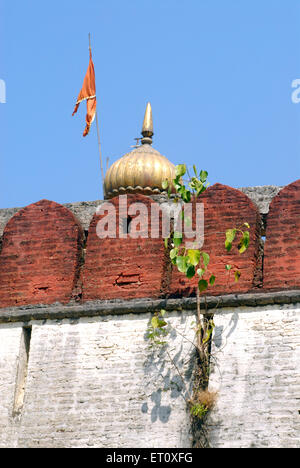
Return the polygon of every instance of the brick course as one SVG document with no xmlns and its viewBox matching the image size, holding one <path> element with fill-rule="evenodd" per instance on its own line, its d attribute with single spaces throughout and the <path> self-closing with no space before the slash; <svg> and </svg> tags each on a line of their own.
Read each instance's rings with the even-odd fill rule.
<svg viewBox="0 0 300 468">
<path fill-rule="evenodd" d="M 192 371 L 195 357 L 193 343 L 196 302 L 194 297 L 181 297 L 194 293 L 173 274 L 171 289 L 166 252 L 161 239 L 99 239 L 95 230 L 102 215 L 94 215 L 88 234 L 85 264 L 83 257 L 82 229 L 72 214 L 64 207 L 53 202 L 44 200 L 19 211 L 6 226 L 0 258 L 0 322 L 0 331 L 0 447 L 163 447 L 178 448 L 191 446 L 193 436 L 182 381 L 165 352 L 149 348 L 145 333 L 154 312 L 166 307 L 168 320 L 177 328 L 170 335 L 170 352 L 184 380 L 185 389 L 192 387 Z M 211 270 L 217 262 L 236 263 L 243 273 L 240 281 L 229 289 L 223 268 L 217 276 L 216 287 L 209 292 L 208 303 L 216 326 L 213 334 L 210 385 L 219 391 L 217 402 L 208 422 L 208 435 L 212 447 L 299 447 L 299 316 L 300 272 L 297 265 L 299 261 L 299 181 L 283 189 L 273 202 L 267 222 L 267 240 L 265 252 L 264 289 L 259 288 L 257 269 L 262 271 L 259 261 L 260 219 L 255 206 L 243 193 L 217 183 L 201 197 L 205 205 L 206 243 L 202 248 L 211 254 Z M 12 415 L 23 325 L 32 327 L 24 405 L 20 417 Z M 244 222 L 251 224 L 251 243 L 246 255 L 227 253 L 224 248 L 225 231 Z M 127 205 L 141 201 L 150 209 L 154 202 L 148 197 L 128 195 Z M 83 300 L 74 304 L 75 293 L 80 300 L 83 285 Z M 166 297 L 179 292 L 179 299 Z M 113 201 L 118 211 L 118 198 Z M 275 288 L 282 292 L 267 292 Z"/>
<path fill-rule="evenodd" d="M 203 277 L 207 280 L 212 273 L 217 277 L 214 286 L 208 288 L 208 294 L 222 294 L 236 292 L 245 292 L 253 289 L 258 286 L 256 271 L 259 267 L 260 216 L 257 208 L 247 196 L 240 191 L 221 184 L 215 184 L 204 192 L 196 201 L 204 203 L 204 243 L 202 249 L 210 255 L 210 262 L 208 267 L 211 272 Z M 245 221 L 250 224 L 250 244 L 248 249 L 244 254 L 239 253 L 237 247 L 239 238 L 238 234 L 231 251 L 227 252 L 225 248 L 225 233 L 227 229 L 238 228 L 248 230 L 242 226 Z M 197 274 L 192 281 L 187 278 L 174 267 L 171 282 L 171 294 L 188 296 L 195 293 L 195 286 L 199 279 Z M 233 273 L 225 270 L 225 264 L 231 264 L 241 272 L 241 276 L 238 282 L 234 281 Z M 192 228 L 195 229 L 195 223 Z"/>
<path fill-rule="evenodd" d="M 264 280 L 263 285 L 265 289 L 275 290 L 290 289 L 295 289 L 300 287 L 300 179 L 283 188 L 270 204 L 270 210 L 267 219 L 266 240 L 264 256 Z"/>
<path fill-rule="evenodd" d="M 74 216 L 67 208 L 54 202 L 43 200 L 20 210 L 10 219 L 5 228 L 0 256 L 0 307 L 7 307 L 34 304 L 66 303 L 73 300 L 92 301 L 96 300 L 194 296 L 196 279 L 191 282 L 173 266 L 173 272 L 161 238 L 154 239 L 149 236 L 151 207 L 159 208 L 161 202 L 142 195 L 126 195 L 126 209 L 139 201 L 147 208 L 148 218 L 144 228 L 148 238 L 119 238 L 119 221 L 117 217 L 116 238 L 99 239 L 96 230 L 99 221 L 104 218 L 104 214 L 94 214 L 89 228 L 86 252 L 84 256 L 82 227 Z M 218 295 L 269 290 L 297 289 L 300 285 L 300 180 L 280 190 L 271 203 L 269 214 L 263 214 L 267 227 L 265 249 L 261 240 L 261 217 L 256 206 L 244 192 L 217 183 L 198 198 L 205 206 L 204 222 L 205 230 L 205 242 L 202 249 L 210 254 L 209 270 L 216 276 L 216 284 L 208 289 L 208 295 Z M 231 252 L 226 252 L 224 244 L 226 229 L 241 226 L 245 221 L 250 224 L 250 248 L 243 254 L 238 254 L 237 240 Z M 231 272 L 229 276 L 224 268 L 229 263 L 241 271 L 241 279 L 236 283 Z M 110 200 L 119 216 L 119 197 Z M 87 203 L 89 217 L 96 208 L 96 203 Z M 130 220 L 134 222 L 139 212 L 124 219 L 124 227 Z M 158 230 L 161 236 L 161 220 L 160 216 Z"/>
<path fill-rule="evenodd" d="M 88 301 L 98 299 L 107 299 L 120 298 L 124 299 L 146 297 L 159 297 L 164 294 L 166 286 L 165 280 L 166 256 L 163 242 L 161 238 L 154 239 L 150 238 L 151 221 L 150 214 L 152 205 L 158 205 L 148 197 L 141 195 L 127 195 L 127 198 L 115 197 L 109 201 L 115 207 L 117 219 L 116 228 L 116 238 L 98 238 L 97 229 L 98 222 L 106 218 L 107 211 L 102 214 L 95 214 L 90 225 L 87 243 L 85 262 L 83 270 L 83 300 Z M 128 211 L 129 206 L 134 203 L 141 203 L 147 208 L 148 218 L 141 214 L 141 233 L 149 238 L 118 238 L 126 234 L 127 223 L 140 215 L 125 217 L 121 224 L 123 231 L 119 233 L 119 218 L 121 218 L 120 209 Z"/>
<path fill-rule="evenodd" d="M 62 206 L 54 202 L 46 200 L 42 200 L 21 210 L 13 216 L 7 224 L 4 231 L 2 248 L 0 256 L 0 307 L 17 306 L 25 304 L 36 304 L 41 303 L 48 304 L 56 302 L 66 303 L 70 301 L 78 278 L 83 234 L 81 227 L 71 212 Z"/>
</svg>

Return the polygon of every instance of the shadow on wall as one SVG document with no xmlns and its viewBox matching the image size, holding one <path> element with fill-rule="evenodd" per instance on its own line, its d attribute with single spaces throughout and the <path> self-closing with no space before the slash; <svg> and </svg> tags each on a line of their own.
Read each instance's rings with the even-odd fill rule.
<svg viewBox="0 0 300 468">
<path fill-rule="evenodd" d="M 217 326 L 219 325 L 216 326 L 214 331 L 213 338 L 214 345 L 220 350 L 226 343 L 224 343 L 224 337 L 226 342 L 227 340 L 235 330 L 238 324 L 239 316 L 238 312 L 237 311 L 233 312 L 233 313 L 229 322 L 225 329 L 223 325 Z M 227 332 L 226 336 L 224 334 L 227 331 Z M 227 330 L 229 327 L 228 332 Z"/>
<path fill-rule="evenodd" d="M 154 404 L 154 405 L 151 412 L 151 422 L 155 422 L 159 418 L 160 422 L 167 423 L 169 419 L 171 413 L 171 409 L 170 405 L 166 406 L 165 405 L 161 405 L 161 395 L 162 391 L 160 388 L 159 390 L 151 394 L 151 399 Z"/>
<path fill-rule="evenodd" d="M 193 382 L 192 378 L 196 359 L 196 353 L 193 344 L 176 331 L 175 327 L 171 326 L 169 321 L 168 330 L 168 336 L 164 339 L 168 342 L 167 346 L 158 345 L 150 346 L 146 361 L 144 362 L 145 382 L 145 388 L 154 389 L 150 396 L 151 403 L 143 403 L 141 407 L 142 413 L 148 413 L 150 404 L 152 407 L 150 415 L 152 424 L 158 420 L 164 423 L 168 423 L 172 410 L 172 404 L 167 402 L 181 398 L 186 402 L 192 392 Z M 186 327 L 189 318 L 180 313 L 180 323 L 178 326 Z M 148 331 L 144 335 L 144 340 L 149 342 L 148 335 Z"/>
</svg>

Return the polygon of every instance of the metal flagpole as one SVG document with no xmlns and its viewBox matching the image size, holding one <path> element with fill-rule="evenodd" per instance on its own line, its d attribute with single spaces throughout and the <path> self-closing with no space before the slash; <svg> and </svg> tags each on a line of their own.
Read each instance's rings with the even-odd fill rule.
<svg viewBox="0 0 300 468">
<path fill-rule="evenodd" d="M 97 107 L 96 108 L 96 121 L 97 133 L 98 143 L 100 162 L 101 176 L 102 180 L 103 194 L 103 199 L 104 197 L 104 176 L 102 160 L 101 144 L 100 140 L 100 136 L 98 120 Z M 91 45 L 90 32 L 89 35 L 89 50 L 91 53 Z"/>
</svg>

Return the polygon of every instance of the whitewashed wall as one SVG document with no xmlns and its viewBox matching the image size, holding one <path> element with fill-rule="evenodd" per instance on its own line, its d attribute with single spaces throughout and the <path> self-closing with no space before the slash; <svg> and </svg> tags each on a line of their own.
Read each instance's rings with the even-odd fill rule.
<svg viewBox="0 0 300 468">
<path fill-rule="evenodd" d="M 182 381 L 175 369 L 171 367 L 166 354 L 151 353 L 145 336 L 151 314 L 125 315 L 56 321 L 33 321 L 24 406 L 20 416 L 12 416 L 23 323 L 0 325 L 0 447 L 36 447 L 191 447 L 190 421 L 186 406 Z M 249 307 L 218 310 L 214 318 L 216 326 L 212 351 L 214 364 L 210 382 L 211 388 L 219 391 L 217 405 L 209 419 L 209 435 L 212 447 L 299 447 L 300 433 L 300 333 L 299 318 L 300 306 L 281 306 Z M 170 335 L 170 352 L 185 380 L 186 388 L 190 388 L 194 346 L 180 335 L 185 333 L 189 340 L 194 340 L 190 322 L 194 319 L 192 312 L 170 313 L 172 323 L 180 333 Z"/>
<path fill-rule="evenodd" d="M 210 377 L 210 388 L 219 391 L 217 406 L 211 415 L 209 436 L 212 447 L 300 447 L 300 305 L 259 307 L 253 310 L 245 307 L 226 310 L 216 314 L 214 319 L 216 326 L 212 351 L 213 372 Z"/>
<path fill-rule="evenodd" d="M 18 429 L 18 424 L 12 424 L 12 416 L 14 397 L 16 384 L 18 360 L 20 345 L 22 328 L 19 326 L 14 324 L 8 325 L 4 324 L 0 326 L 0 447 L 15 446 L 16 432 Z"/>
<path fill-rule="evenodd" d="M 8 325 L 0 329 L 5 338 L 1 347 L 0 361 L 1 368 L 7 366 L 6 374 L 0 374 L 0 402 L 4 395 L 5 401 L 0 407 L 0 446 L 40 447 L 190 447 L 189 419 L 182 390 L 182 380 L 166 358 L 150 350 L 145 335 L 151 314 L 131 315 L 57 322 L 33 322 L 24 407 L 21 417 L 13 417 L 12 413 L 16 372 L 16 357 L 19 347 L 21 325 L 10 330 Z M 170 352 L 188 385 L 191 381 L 190 363 L 193 346 L 179 335 L 172 333 L 170 339 Z M 170 320 L 183 333 L 191 334 L 188 324 L 192 317 L 175 313 Z"/>
</svg>

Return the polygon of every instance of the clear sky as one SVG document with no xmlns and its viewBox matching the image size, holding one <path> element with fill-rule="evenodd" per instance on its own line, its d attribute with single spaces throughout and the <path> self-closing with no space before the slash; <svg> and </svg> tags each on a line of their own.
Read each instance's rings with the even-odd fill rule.
<svg viewBox="0 0 300 468">
<path fill-rule="evenodd" d="M 300 78 L 300 0 L 116 0 L 0 0 L 0 79 L 6 83 L 6 103 L 0 103 L 1 138 L 0 143 L 0 207 L 23 206 L 45 198 L 61 203 L 103 198 L 102 192 L 96 128 L 94 123 L 89 136 L 83 138 L 86 105 L 81 105 L 77 114 L 71 116 L 88 64 L 88 33 L 91 33 L 95 68 L 99 119 L 103 159 L 111 164 L 128 151 L 140 134 L 146 103 L 151 100 L 155 132 L 153 146 L 174 163 L 186 163 L 208 171 L 210 183 L 220 182 L 235 187 L 261 185 L 286 185 L 300 177 L 300 105 L 292 102 L 292 81 Z"/>
</svg>

